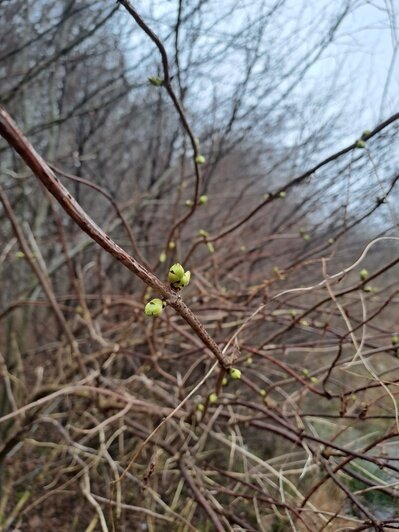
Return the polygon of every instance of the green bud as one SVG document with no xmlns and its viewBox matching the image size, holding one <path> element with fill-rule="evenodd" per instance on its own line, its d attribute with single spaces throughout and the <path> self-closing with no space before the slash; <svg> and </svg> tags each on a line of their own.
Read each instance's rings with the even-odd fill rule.
<svg viewBox="0 0 399 532">
<path fill-rule="evenodd" d="M 328 241 L 329 244 L 333 244 L 335 242 L 334 238 L 330 238 Z"/>
<path fill-rule="evenodd" d="M 25 253 L 21 251 L 17 251 L 15 254 L 15 257 L 19 259 L 19 258 L 23 258 L 25 257 Z"/>
<path fill-rule="evenodd" d="M 297 311 L 295 309 L 291 309 L 289 313 L 292 318 L 295 318 L 297 314 Z"/>
<path fill-rule="evenodd" d="M 202 229 L 199 230 L 199 235 L 205 238 L 210 234 L 206 231 Z"/>
<path fill-rule="evenodd" d="M 303 374 L 306 378 L 307 377 L 309 376 L 309 372 L 308 369 L 304 368 L 306 369 L 303 369 Z"/>
<path fill-rule="evenodd" d="M 182 277 L 179 284 L 180 284 L 181 287 L 187 287 L 190 282 L 191 277 L 191 273 L 190 271 L 186 271 Z"/>
<path fill-rule="evenodd" d="M 366 129 L 368 130 L 363 131 L 361 138 L 361 139 L 365 141 L 366 140 L 370 137 L 371 133 L 371 130 L 370 130 Z"/>
<path fill-rule="evenodd" d="M 198 154 L 195 158 L 195 162 L 198 164 L 204 164 L 206 161 L 205 157 L 202 155 Z"/>
<path fill-rule="evenodd" d="M 166 260 L 166 253 L 164 252 L 162 252 L 159 257 L 159 261 L 160 263 L 164 263 Z"/>
<path fill-rule="evenodd" d="M 309 234 L 304 234 L 302 238 L 303 238 L 304 241 L 309 241 L 311 237 L 310 236 Z"/>
<path fill-rule="evenodd" d="M 185 204 L 187 207 L 192 207 L 194 204 L 192 200 L 187 200 L 186 199 Z"/>
<path fill-rule="evenodd" d="M 148 316 L 159 316 L 163 310 L 164 305 L 161 299 L 155 298 L 146 304 L 145 309 L 145 314 Z"/>
<path fill-rule="evenodd" d="M 201 195 L 199 198 L 199 204 L 201 205 L 206 204 L 208 200 L 208 196 L 206 195 Z"/>
<path fill-rule="evenodd" d="M 399 338 L 397 334 L 393 334 L 395 335 L 392 335 L 391 340 L 392 345 L 397 345 L 399 342 Z"/>
<path fill-rule="evenodd" d="M 363 291 L 367 293 L 369 293 L 373 292 L 373 287 L 369 285 L 368 285 L 364 287 L 363 286 Z"/>
<path fill-rule="evenodd" d="M 202 403 L 198 403 L 196 406 L 196 410 L 200 412 L 203 412 L 205 408 L 203 404 Z"/>
<path fill-rule="evenodd" d="M 313 375 L 310 379 L 311 382 L 314 383 L 318 383 L 318 378 L 314 376 Z"/>
<path fill-rule="evenodd" d="M 184 269 L 181 264 L 177 263 L 172 265 L 169 271 L 168 276 L 168 281 L 171 283 L 175 283 L 180 282 L 184 275 Z"/>
<path fill-rule="evenodd" d="M 309 326 L 309 322 L 307 320 L 303 319 L 299 321 L 300 324 L 305 327 Z"/>
<path fill-rule="evenodd" d="M 248 357 L 246 361 L 247 364 L 251 365 L 253 363 L 253 359 L 252 357 Z"/>
<path fill-rule="evenodd" d="M 227 386 L 228 382 L 228 381 L 227 377 L 224 377 L 222 381 L 222 384 L 223 386 Z"/>
<path fill-rule="evenodd" d="M 359 149 L 361 149 L 365 148 L 366 144 L 364 140 L 359 139 L 356 143 L 355 147 Z"/>
<path fill-rule="evenodd" d="M 214 253 L 215 249 L 213 245 L 213 243 L 209 242 L 207 244 L 208 251 L 211 253 Z"/>
<path fill-rule="evenodd" d="M 367 269 L 362 269 L 359 274 L 360 278 L 362 281 L 366 280 L 369 275 L 369 273 Z"/>
<path fill-rule="evenodd" d="M 171 250 L 175 249 L 176 245 L 174 241 L 170 241 L 168 245 L 168 248 Z"/>
<path fill-rule="evenodd" d="M 266 397 L 267 394 L 265 390 L 263 389 L 262 388 L 259 392 L 260 396 L 265 397 Z"/>
<path fill-rule="evenodd" d="M 279 194 L 280 199 L 281 198 L 285 198 L 286 197 L 286 193 L 285 191 L 281 191 Z"/>
<path fill-rule="evenodd" d="M 241 372 L 239 369 L 235 368 L 230 368 L 229 372 L 230 376 L 233 380 L 237 380 L 241 379 Z"/>
<path fill-rule="evenodd" d="M 213 393 L 209 395 L 209 403 L 216 403 L 218 399 L 218 397 L 216 393 Z"/>
<path fill-rule="evenodd" d="M 246 246 L 245 245 L 241 245 L 240 247 L 240 251 L 243 252 L 247 251 L 246 250 Z"/>
<path fill-rule="evenodd" d="M 164 84 L 164 80 L 160 78 L 155 76 L 150 76 L 152 77 L 148 77 L 148 82 L 154 86 L 159 87 L 163 85 Z"/>
<path fill-rule="evenodd" d="M 267 193 L 263 195 L 263 200 L 265 200 L 265 201 L 269 199 L 270 198 L 270 194 L 268 193 Z"/>
</svg>

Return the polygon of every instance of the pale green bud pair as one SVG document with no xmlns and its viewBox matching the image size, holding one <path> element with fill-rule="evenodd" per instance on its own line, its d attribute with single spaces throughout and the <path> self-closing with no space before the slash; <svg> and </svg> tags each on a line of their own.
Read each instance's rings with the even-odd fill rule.
<svg viewBox="0 0 399 532">
<path fill-rule="evenodd" d="M 168 275 L 168 280 L 174 288 L 179 288 L 186 287 L 190 283 L 191 275 L 190 271 L 185 271 L 181 264 L 177 263 L 170 268 Z"/>
</svg>

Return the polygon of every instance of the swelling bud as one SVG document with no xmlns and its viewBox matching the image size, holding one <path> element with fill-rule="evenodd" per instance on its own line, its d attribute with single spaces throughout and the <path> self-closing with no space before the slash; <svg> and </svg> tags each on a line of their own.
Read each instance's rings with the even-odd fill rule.
<svg viewBox="0 0 399 532">
<path fill-rule="evenodd" d="M 184 269 L 181 264 L 177 263 L 170 268 L 168 275 L 168 281 L 173 284 L 174 283 L 180 282 L 184 275 L 185 274 Z"/>
<path fill-rule="evenodd" d="M 230 376 L 233 380 L 237 380 L 241 379 L 241 371 L 239 369 L 235 368 L 231 368 L 229 372 Z"/>
<path fill-rule="evenodd" d="M 212 242 L 208 242 L 207 245 L 208 250 L 210 253 L 214 253 L 215 251 L 215 250 L 214 246 Z"/>
<path fill-rule="evenodd" d="M 213 393 L 209 395 L 209 403 L 216 403 L 218 399 L 218 397 L 216 393 Z"/>
<path fill-rule="evenodd" d="M 191 273 L 190 271 L 186 271 L 182 277 L 179 283 L 180 286 L 183 287 L 189 286 L 187 285 L 189 284 L 191 277 Z"/>
<path fill-rule="evenodd" d="M 163 85 L 164 81 L 160 78 L 155 76 L 150 76 L 152 77 L 148 77 L 148 82 L 154 86 L 159 87 Z"/>
<path fill-rule="evenodd" d="M 146 304 L 145 309 L 145 314 L 148 316 L 152 316 L 156 317 L 160 315 L 163 310 L 164 305 L 161 299 L 155 298 Z"/>
<path fill-rule="evenodd" d="M 201 195 L 199 198 L 199 204 L 202 205 L 206 204 L 208 200 L 208 199 L 207 195 Z"/>
</svg>

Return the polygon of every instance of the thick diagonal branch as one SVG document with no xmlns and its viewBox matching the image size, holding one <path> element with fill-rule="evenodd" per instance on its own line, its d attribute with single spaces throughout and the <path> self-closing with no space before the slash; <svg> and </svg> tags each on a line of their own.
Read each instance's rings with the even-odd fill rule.
<svg viewBox="0 0 399 532">
<path fill-rule="evenodd" d="M 68 215 L 74 220 L 77 225 L 105 250 L 163 297 L 190 326 L 218 360 L 222 367 L 227 368 L 228 364 L 216 342 L 212 339 L 201 323 L 182 300 L 165 284 L 111 239 L 88 215 L 59 180 L 49 166 L 33 147 L 4 108 L 0 105 L 0 134 L 21 157 L 35 175 L 56 199 Z"/>
</svg>

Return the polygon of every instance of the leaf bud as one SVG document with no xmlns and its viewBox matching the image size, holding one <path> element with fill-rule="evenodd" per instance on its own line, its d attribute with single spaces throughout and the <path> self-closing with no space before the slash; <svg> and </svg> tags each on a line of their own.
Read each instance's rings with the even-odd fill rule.
<svg viewBox="0 0 399 532">
<path fill-rule="evenodd" d="M 218 397 L 216 393 L 213 393 L 209 395 L 209 403 L 216 403 L 218 399 Z"/>
<path fill-rule="evenodd" d="M 184 275 L 184 269 L 181 264 L 177 263 L 176 263 L 171 266 L 171 267 L 168 273 L 168 281 L 171 283 L 175 283 L 180 282 L 182 278 Z"/>
<path fill-rule="evenodd" d="M 211 253 L 214 253 L 215 249 L 213 243 L 209 242 L 207 244 L 208 251 Z"/>
<path fill-rule="evenodd" d="M 206 195 L 201 195 L 199 198 L 199 204 L 202 205 L 206 204 L 208 200 L 208 196 Z"/>
<path fill-rule="evenodd" d="M 164 80 L 159 77 L 153 76 L 149 76 L 148 79 L 149 83 L 153 85 L 154 86 L 159 87 L 163 85 L 164 84 Z"/>
<path fill-rule="evenodd" d="M 187 287 L 190 282 L 191 277 L 191 273 L 190 271 L 186 271 L 182 277 L 179 283 L 181 287 Z"/>
<path fill-rule="evenodd" d="M 159 316 L 163 310 L 164 306 L 164 305 L 161 299 L 155 298 L 146 304 L 145 309 L 145 314 L 148 316 Z"/>
<path fill-rule="evenodd" d="M 370 137 L 371 133 L 371 130 L 367 130 L 369 129 L 365 130 L 364 130 L 362 134 L 361 139 L 365 141 L 366 140 Z"/>
<path fill-rule="evenodd" d="M 234 380 L 238 380 L 241 379 L 241 371 L 237 368 L 230 368 L 229 375 L 230 373 L 230 377 Z"/>
</svg>

